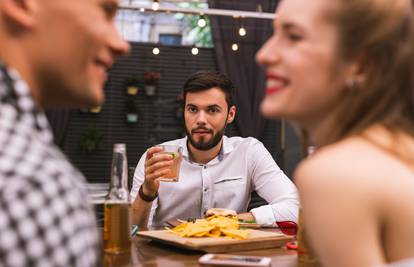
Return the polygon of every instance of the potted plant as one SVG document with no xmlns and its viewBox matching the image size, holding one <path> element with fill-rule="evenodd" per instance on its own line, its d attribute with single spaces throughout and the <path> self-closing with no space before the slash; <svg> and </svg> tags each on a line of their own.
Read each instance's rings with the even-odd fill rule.
<svg viewBox="0 0 414 267">
<path fill-rule="evenodd" d="M 131 76 L 125 81 L 126 93 L 129 95 L 136 95 L 139 91 L 139 87 L 140 81 L 138 77 L 136 76 Z"/>
<path fill-rule="evenodd" d="M 146 73 L 145 71 L 143 76 L 145 91 L 147 96 L 152 96 L 156 94 L 156 92 L 160 77 L 161 77 L 160 73 L 158 72 L 147 71 Z"/>
<path fill-rule="evenodd" d="M 95 151 L 99 147 L 101 140 L 102 142 L 103 134 L 95 127 L 86 130 L 82 135 L 80 141 L 80 147 L 82 152 L 85 153 L 91 153 Z"/>
<path fill-rule="evenodd" d="M 137 108 L 133 100 L 134 99 L 128 98 L 126 102 L 126 119 L 128 123 L 135 123 L 137 122 L 139 117 L 139 113 Z"/>
</svg>

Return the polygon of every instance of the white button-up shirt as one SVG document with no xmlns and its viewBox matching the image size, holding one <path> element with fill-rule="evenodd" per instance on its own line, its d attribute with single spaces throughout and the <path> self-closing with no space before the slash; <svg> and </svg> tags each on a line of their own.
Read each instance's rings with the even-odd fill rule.
<svg viewBox="0 0 414 267">
<path fill-rule="evenodd" d="M 214 207 L 232 209 L 238 213 L 247 212 L 247 208 L 250 201 L 252 191 L 256 191 L 260 196 L 266 200 L 269 204 L 250 210 L 258 223 L 267 224 L 277 221 L 292 221 L 297 222 L 299 202 L 296 187 L 277 165 L 270 154 L 261 142 L 254 138 L 228 137 L 224 136 L 222 148 L 218 156 L 206 164 L 200 164 L 190 161 L 186 138 L 170 141 L 163 144 L 178 145 L 182 147 L 183 155 L 180 169 L 179 182 L 160 182 L 159 197 L 153 202 L 148 225 L 157 226 L 163 225 L 167 220 L 175 218 L 183 219 L 192 218 L 202 218 L 207 210 Z M 146 153 L 143 153 L 135 171 L 131 196 L 134 200 L 140 187 L 144 180 L 144 168 Z"/>
</svg>

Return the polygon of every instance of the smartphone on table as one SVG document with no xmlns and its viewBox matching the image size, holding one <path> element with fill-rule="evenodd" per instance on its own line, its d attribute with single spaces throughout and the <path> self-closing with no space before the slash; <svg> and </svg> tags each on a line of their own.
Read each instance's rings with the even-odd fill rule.
<svg viewBox="0 0 414 267">
<path fill-rule="evenodd" d="M 271 266 L 271 259 L 268 257 L 249 256 L 241 255 L 219 254 L 205 254 L 199 258 L 199 264 L 203 266 L 235 266 L 258 267 L 266 267 Z"/>
</svg>

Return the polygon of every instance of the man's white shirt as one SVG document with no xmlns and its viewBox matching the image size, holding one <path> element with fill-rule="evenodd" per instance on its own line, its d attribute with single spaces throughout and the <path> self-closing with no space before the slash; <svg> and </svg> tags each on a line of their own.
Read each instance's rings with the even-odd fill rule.
<svg viewBox="0 0 414 267">
<path fill-rule="evenodd" d="M 149 219 L 149 226 L 160 226 L 170 219 L 202 218 L 207 210 L 214 207 L 231 209 L 239 213 L 246 212 L 250 201 L 252 191 L 256 191 L 265 200 L 270 204 L 250 210 L 259 224 L 269 224 L 278 221 L 292 221 L 297 222 L 299 202 L 296 187 L 277 165 L 270 154 L 261 142 L 254 138 L 230 137 L 223 136 L 223 147 L 218 156 L 206 164 L 199 164 L 191 161 L 187 147 L 187 137 L 167 142 L 163 144 L 177 145 L 182 147 L 183 155 L 178 182 L 160 182 L 159 197 L 153 201 Z M 144 152 L 136 168 L 131 193 L 132 201 L 136 197 L 140 186 L 144 181 L 144 167 L 146 154 Z"/>
</svg>

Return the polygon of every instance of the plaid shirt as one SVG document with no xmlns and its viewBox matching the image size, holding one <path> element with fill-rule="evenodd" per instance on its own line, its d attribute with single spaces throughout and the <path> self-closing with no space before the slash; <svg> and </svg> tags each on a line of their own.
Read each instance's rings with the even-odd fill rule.
<svg viewBox="0 0 414 267">
<path fill-rule="evenodd" d="M 77 266 L 81 267 L 96 266 L 99 259 L 98 234 L 94 212 L 89 203 L 85 185 L 85 180 L 81 173 L 72 166 L 65 157 L 53 143 L 53 137 L 44 113 L 37 107 L 32 98 L 28 87 L 15 71 L 7 69 L 0 61 L 0 242 L 0 266 Z"/>
</svg>

